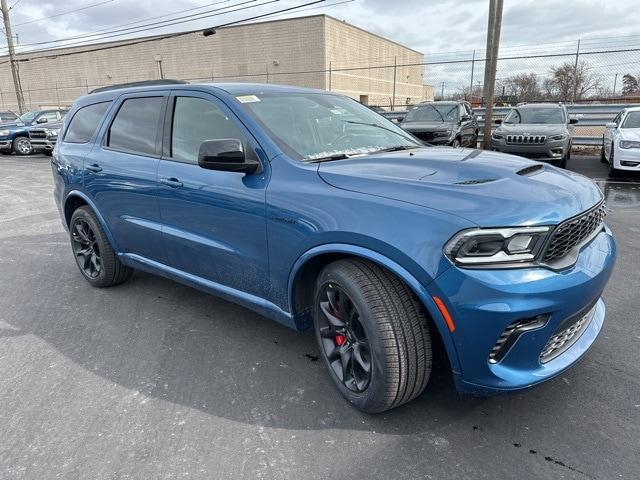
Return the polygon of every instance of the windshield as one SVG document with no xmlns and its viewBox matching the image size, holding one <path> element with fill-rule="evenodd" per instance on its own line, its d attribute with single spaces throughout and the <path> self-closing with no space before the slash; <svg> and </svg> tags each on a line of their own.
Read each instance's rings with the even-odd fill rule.
<svg viewBox="0 0 640 480">
<path fill-rule="evenodd" d="M 529 107 L 527 108 L 516 108 L 512 109 L 504 120 L 504 123 L 525 124 L 562 124 L 566 123 L 565 115 L 562 109 L 553 107 Z"/>
<path fill-rule="evenodd" d="M 457 104 L 424 104 L 416 107 L 409 111 L 403 121 L 406 122 L 439 122 L 454 123 L 458 121 L 459 109 Z"/>
<path fill-rule="evenodd" d="M 26 124 L 30 123 L 34 120 L 35 116 L 39 113 L 36 111 L 32 111 L 34 112 L 28 112 L 24 114 L 19 117 L 22 122 Z"/>
<path fill-rule="evenodd" d="M 0 121 L 13 121 L 18 119 L 17 115 L 12 112 L 0 112 Z"/>
<path fill-rule="evenodd" d="M 621 127 L 622 128 L 640 128 L 640 111 L 633 111 L 628 113 Z"/>
<path fill-rule="evenodd" d="M 365 154 L 392 148 L 414 148 L 424 144 L 377 113 L 349 98 L 335 95 L 307 93 L 271 93 L 267 94 L 241 95 L 236 97 L 246 111 L 259 121 L 279 145 L 292 157 L 304 161 L 311 161 L 339 155 L 350 155 Z"/>
</svg>

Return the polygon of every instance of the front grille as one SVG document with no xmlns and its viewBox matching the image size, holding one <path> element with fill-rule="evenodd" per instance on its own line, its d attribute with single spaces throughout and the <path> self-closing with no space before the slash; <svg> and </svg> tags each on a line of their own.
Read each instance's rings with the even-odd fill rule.
<svg viewBox="0 0 640 480">
<path fill-rule="evenodd" d="M 573 345 L 579 338 L 582 333 L 593 317 L 596 306 L 592 306 L 587 313 L 578 315 L 577 320 L 553 335 L 546 344 L 540 355 L 540 362 L 545 363 L 557 357 Z"/>
<path fill-rule="evenodd" d="M 539 315 L 535 317 L 518 320 L 509 324 L 501 334 L 489 354 L 489 363 L 498 363 L 505 357 L 520 335 L 529 331 L 543 327 L 546 323 L 548 319 L 548 315 Z"/>
<path fill-rule="evenodd" d="M 507 144 L 544 144 L 546 141 L 546 136 L 542 135 L 507 135 L 506 140 Z"/>
<path fill-rule="evenodd" d="M 551 239 L 544 256 L 544 262 L 550 263 L 563 257 L 569 253 L 572 249 L 588 238 L 601 227 L 604 218 L 606 214 L 606 205 L 604 201 L 595 207 L 560 224 L 553 233 Z"/>
<path fill-rule="evenodd" d="M 29 131 L 29 136 L 32 138 L 46 138 L 46 134 L 44 131 L 40 130 Z"/>
<path fill-rule="evenodd" d="M 421 140 L 428 142 L 432 141 L 434 137 L 434 136 L 433 132 L 422 132 L 419 131 L 415 132 L 411 132 L 412 134 Z"/>
</svg>

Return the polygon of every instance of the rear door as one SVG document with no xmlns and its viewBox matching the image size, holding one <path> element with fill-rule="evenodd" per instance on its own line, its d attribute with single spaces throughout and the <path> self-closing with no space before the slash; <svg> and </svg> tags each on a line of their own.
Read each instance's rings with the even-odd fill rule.
<svg viewBox="0 0 640 480">
<path fill-rule="evenodd" d="M 201 168 L 197 163 L 199 146 L 205 140 L 232 138 L 240 139 L 243 143 L 246 155 L 257 159 L 257 142 L 229 108 L 215 96 L 205 93 L 176 90 L 169 101 L 165 131 L 164 155 L 160 162 L 158 176 L 162 191 L 159 198 L 163 227 L 163 236 L 169 265 L 177 269 L 219 284 L 262 297 L 267 297 L 268 262 L 265 211 L 265 191 L 267 183 L 267 160 L 262 158 L 263 171 L 252 174 L 218 171 Z"/>
<path fill-rule="evenodd" d="M 108 121 L 103 124 L 99 136 L 99 142 L 85 160 L 84 185 L 104 217 L 116 242 L 118 251 L 165 263 L 158 203 L 157 171 L 160 157 L 163 121 L 169 91 L 150 91 L 124 95 L 115 101 Z"/>
</svg>

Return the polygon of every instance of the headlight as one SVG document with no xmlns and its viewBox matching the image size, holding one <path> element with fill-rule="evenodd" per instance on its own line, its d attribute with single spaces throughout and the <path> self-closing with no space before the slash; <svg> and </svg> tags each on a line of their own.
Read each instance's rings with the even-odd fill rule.
<svg viewBox="0 0 640 480">
<path fill-rule="evenodd" d="M 568 137 L 566 136 L 568 135 L 562 134 L 558 135 L 554 135 L 549 137 L 550 140 L 556 140 L 556 141 L 560 140 L 564 140 Z"/>
<path fill-rule="evenodd" d="M 450 131 L 436 131 L 432 133 L 434 137 L 449 137 L 451 133 Z"/>
<path fill-rule="evenodd" d="M 640 148 L 640 143 L 639 141 L 635 141 L 621 140 L 619 143 L 620 148 L 627 149 L 636 148 Z M 0 135 L 2 135 L 2 133 L 0 130 Z"/>
<path fill-rule="evenodd" d="M 460 266 L 487 266 L 508 263 L 530 262 L 534 260 L 543 246 L 550 229 L 549 227 L 515 227 L 513 228 L 479 229 L 464 230 L 455 235 L 446 245 L 444 251 L 449 259 Z"/>
<path fill-rule="evenodd" d="M 46 135 L 49 136 L 54 137 L 52 136 L 57 136 L 59 132 L 59 129 L 45 129 Z"/>
<path fill-rule="evenodd" d="M 498 140 L 502 139 L 505 137 L 501 134 L 493 132 L 495 133 L 492 134 L 492 138 Z"/>
<path fill-rule="evenodd" d="M 0 130 L 0 136 L 9 136 L 10 134 L 10 130 L 5 129 L 1 129 L 3 130 Z"/>
</svg>

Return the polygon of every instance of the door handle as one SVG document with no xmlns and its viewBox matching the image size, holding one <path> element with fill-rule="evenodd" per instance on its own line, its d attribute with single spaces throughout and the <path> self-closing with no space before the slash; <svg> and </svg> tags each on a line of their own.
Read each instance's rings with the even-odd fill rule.
<svg viewBox="0 0 640 480">
<path fill-rule="evenodd" d="M 102 167 L 101 167 L 97 164 L 94 164 L 87 166 L 86 169 L 97 173 L 102 171 Z"/>
<path fill-rule="evenodd" d="M 173 177 L 171 178 L 163 178 L 159 181 L 163 184 L 173 188 L 178 188 L 183 186 L 183 183 L 177 179 Z"/>
</svg>

